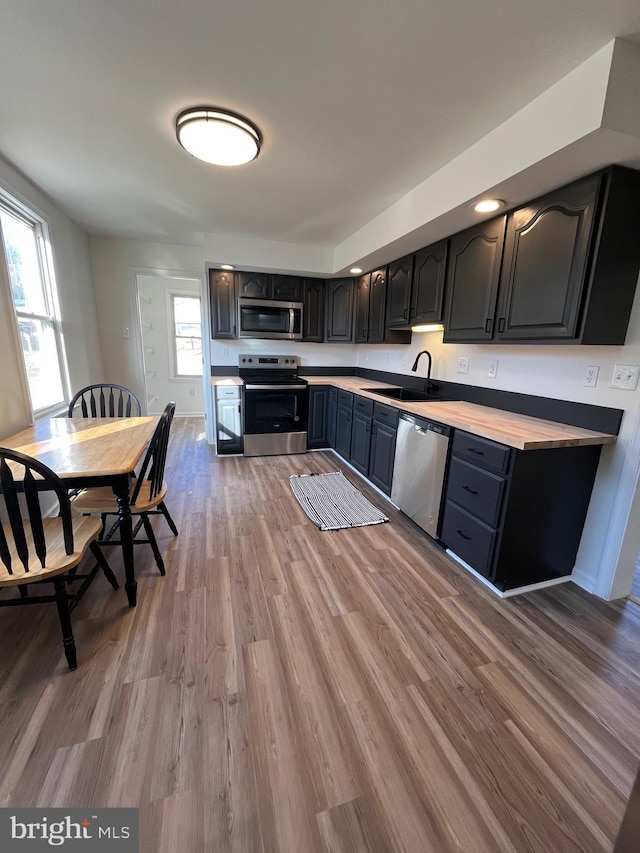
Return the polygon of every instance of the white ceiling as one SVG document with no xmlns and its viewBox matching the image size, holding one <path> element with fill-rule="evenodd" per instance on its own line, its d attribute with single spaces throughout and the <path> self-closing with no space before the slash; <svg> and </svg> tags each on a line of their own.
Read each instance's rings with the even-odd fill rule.
<svg viewBox="0 0 640 853">
<path fill-rule="evenodd" d="M 35 183 L 89 233 L 199 245 L 205 235 L 232 235 L 316 246 L 336 246 L 616 37 L 633 37 L 640 29 L 639 0 L 274 0 L 55 0 L 0 0 L 0 154 Z M 234 169 L 211 166 L 191 158 L 175 141 L 173 121 L 180 109 L 200 103 L 228 107 L 253 119 L 264 133 L 263 151 L 254 163 Z"/>
</svg>

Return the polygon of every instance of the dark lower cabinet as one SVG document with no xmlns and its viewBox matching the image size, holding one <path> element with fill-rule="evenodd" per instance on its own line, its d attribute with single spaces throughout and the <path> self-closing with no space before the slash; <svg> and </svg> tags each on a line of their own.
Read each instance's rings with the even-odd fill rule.
<svg viewBox="0 0 640 853">
<path fill-rule="evenodd" d="M 310 385 L 308 389 L 308 421 L 307 444 L 309 448 L 314 449 L 321 448 L 329 446 L 328 426 L 328 409 L 330 388 L 326 386 L 314 386 Z"/>
<path fill-rule="evenodd" d="M 330 387 L 328 392 L 327 405 L 327 442 L 329 447 L 335 447 L 336 439 L 336 430 L 338 399 L 338 389 L 334 387 Z"/>
<path fill-rule="evenodd" d="M 213 338 L 224 339 L 233 339 L 237 337 L 236 330 L 236 294 L 234 273 L 229 271 L 214 269 L 209 269 L 209 278 L 210 305 L 211 315 L 211 333 Z"/>
<path fill-rule="evenodd" d="M 399 410 L 379 403 L 374 404 L 368 474 L 368 478 L 380 489 L 387 494 L 391 493 Z"/>
<path fill-rule="evenodd" d="M 351 451 L 352 421 L 353 417 L 353 394 L 343 391 L 338 391 L 335 438 L 334 446 L 336 451 L 347 460 L 349 460 Z"/>
<path fill-rule="evenodd" d="M 531 451 L 516 450 L 456 429 L 453 439 L 440 536 L 443 544 L 502 591 L 568 576 L 573 570 L 600 456 L 601 446 L 566 447 Z"/>
<path fill-rule="evenodd" d="M 355 395 L 353 402 L 353 412 L 351 446 L 349 461 L 363 476 L 368 476 L 369 470 L 369 459 L 371 443 L 371 438 L 373 403 L 371 399 Z"/>
</svg>

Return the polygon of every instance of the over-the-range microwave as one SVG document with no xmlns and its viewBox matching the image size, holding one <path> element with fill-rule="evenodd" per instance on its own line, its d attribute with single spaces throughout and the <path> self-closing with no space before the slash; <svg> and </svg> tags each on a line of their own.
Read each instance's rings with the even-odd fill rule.
<svg viewBox="0 0 640 853">
<path fill-rule="evenodd" d="M 289 340 L 302 340 L 302 327 L 303 303 L 299 302 L 275 301 L 269 301 L 244 297 L 239 297 L 238 302 L 238 338 L 284 339 Z"/>
</svg>

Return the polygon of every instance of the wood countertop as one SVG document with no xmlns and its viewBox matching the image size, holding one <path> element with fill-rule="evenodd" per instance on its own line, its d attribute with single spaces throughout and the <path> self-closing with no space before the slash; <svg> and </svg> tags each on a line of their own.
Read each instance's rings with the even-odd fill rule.
<svg viewBox="0 0 640 853">
<path fill-rule="evenodd" d="M 412 414 L 432 419 L 437 422 L 481 436 L 521 450 L 530 450 L 589 445 L 601 445 L 615 443 L 616 435 L 594 431 L 462 401 L 400 402 L 362 389 L 396 387 L 387 383 L 371 381 L 361 377 L 314 376 L 305 377 L 310 385 L 331 385 Z"/>
<path fill-rule="evenodd" d="M 415 402 L 397 401 L 362 389 L 398 387 L 390 384 L 352 376 L 305 376 L 309 385 L 330 385 L 359 395 L 412 414 L 432 419 L 437 422 L 481 436 L 520 450 L 530 450 L 588 445 L 602 445 L 615 443 L 617 436 L 552 421 L 545 420 L 463 401 L 441 401 Z M 240 377 L 220 376 L 212 378 L 212 385 L 242 385 Z"/>
</svg>

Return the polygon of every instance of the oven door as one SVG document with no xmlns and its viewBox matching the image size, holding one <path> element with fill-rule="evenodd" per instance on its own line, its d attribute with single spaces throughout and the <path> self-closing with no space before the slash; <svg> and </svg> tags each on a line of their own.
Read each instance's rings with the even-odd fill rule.
<svg viewBox="0 0 640 853">
<path fill-rule="evenodd" d="M 307 386 L 286 384 L 261 384 L 247 383 L 244 388 L 244 431 L 245 435 L 307 432 Z"/>
</svg>

